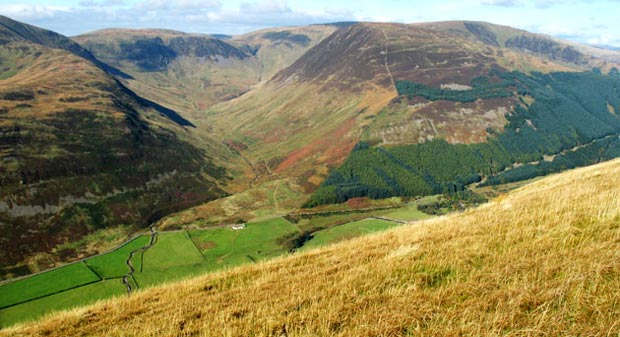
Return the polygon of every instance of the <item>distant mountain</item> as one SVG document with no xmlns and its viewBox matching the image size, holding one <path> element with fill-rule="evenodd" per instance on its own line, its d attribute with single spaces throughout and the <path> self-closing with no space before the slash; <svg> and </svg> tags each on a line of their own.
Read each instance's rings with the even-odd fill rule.
<svg viewBox="0 0 620 337">
<path fill-rule="evenodd" d="M 136 80 L 128 80 L 124 83 L 143 96 L 194 116 L 200 116 L 203 110 L 216 103 L 232 99 L 249 91 L 257 84 L 268 79 L 277 71 L 289 65 L 306 51 L 337 28 L 333 26 L 318 26 L 270 29 L 239 36 L 231 36 L 191 34 L 167 30 L 143 30 L 109 29 L 74 37 L 74 40 L 82 45 L 90 52 L 108 64 L 112 65 L 131 75 Z"/>
<path fill-rule="evenodd" d="M 602 49 L 616 51 L 620 51 L 620 47 L 605 45 L 594 45 L 592 46 L 598 48 Z"/>
<path fill-rule="evenodd" d="M 172 110 L 138 96 L 119 82 L 107 72 L 109 68 L 87 51 L 66 37 L 2 17 L 0 23 L 0 163 L 0 239 L 3 248 L 0 252 L 0 277 L 28 273 L 81 255 L 81 246 L 70 244 L 97 230 L 119 226 L 131 232 L 144 227 L 150 222 L 172 211 L 221 196 L 223 192 L 217 184 L 227 178 L 227 172 L 213 161 L 206 145 L 198 146 L 189 143 L 188 131 L 195 127 L 191 122 Z"/>
<path fill-rule="evenodd" d="M 585 65 L 592 61 L 592 57 L 581 52 L 572 45 L 566 42 L 557 40 L 549 36 L 531 33 L 510 27 L 490 24 L 484 22 L 460 21 L 454 21 L 452 22 L 441 22 L 425 24 L 421 25 L 437 30 L 464 37 L 477 40 L 491 46 L 510 49 L 522 52 L 541 56 L 557 62 L 562 62 L 579 65 Z"/>
<path fill-rule="evenodd" d="M 223 40 L 227 40 L 232 38 L 233 37 L 232 35 L 224 34 L 209 34 L 209 36 L 210 36 L 217 39 Z"/>
</svg>

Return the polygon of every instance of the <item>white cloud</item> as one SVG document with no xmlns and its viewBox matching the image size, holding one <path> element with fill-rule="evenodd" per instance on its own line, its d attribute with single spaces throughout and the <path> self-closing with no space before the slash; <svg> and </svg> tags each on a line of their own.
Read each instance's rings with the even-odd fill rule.
<svg viewBox="0 0 620 337">
<path fill-rule="evenodd" d="M 387 21 L 404 22 L 454 20 L 479 20 L 514 26 L 532 31 L 571 39 L 582 42 L 592 41 L 605 42 L 605 33 L 612 34 L 620 28 L 614 13 L 618 13 L 620 0 L 447 0 L 435 2 L 372 0 L 351 0 L 345 1 L 315 0 L 311 3 L 301 0 L 180 0 L 176 1 L 158 0 L 77 0 L 74 6 L 56 6 L 53 0 L 36 0 L 37 4 L 0 4 L 0 13 L 9 17 L 68 35 L 74 35 L 98 29 L 115 27 L 128 28 L 163 28 L 194 32 L 237 34 L 268 27 L 302 25 L 342 21 Z M 610 43 L 618 43 L 609 37 Z"/>
<path fill-rule="evenodd" d="M 286 1 L 272 0 L 263 0 L 252 2 L 245 2 L 240 4 L 238 9 L 227 9 L 208 14 L 206 17 L 214 23 L 235 24 L 243 25 L 244 29 L 256 29 L 274 26 L 293 26 L 340 21 L 351 21 L 356 19 L 351 11 L 344 9 L 336 9 L 332 8 L 328 9 L 307 11 L 305 10 L 295 10 L 289 7 Z"/>
<path fill-rule="evenodd" d="M 542 9 L 552 7 L 557 5 L 566 4 L 571 2 L 575 2 L 572 0 L 535 0 L 534 2 L 536 7 Z"/>
<path fill-rule="evenodd" d="M 481 1 L 482 6 L 483 5 L 491 6 L 510 7 L 516 6 L 520 4 L 519 1 L 515 0 L 485 0 Z"/>
<path fill-rule="evenodd" d="M 19 20 L 33 20 L 53 17 L 60 12 L 67 12 L 71 10 L 69 7 L 60 6 L 38 5 L 14 4 L 7 4 L 9 5 L 0 4 L 0 14 Z"/>
<path fill-rule="evenodd" d="M 603 36 L 593 37 L 587 39 L 587 43 L 595 45 L 609 45 L 613 41 L 611 37 L 608 35 L 601 35 Z"/>
<path fill-rule="evenodd" d="M 179 0 L 175 1 L 161 0 L 147 0 L 137 4 L 135 8 L 139 10 L 156 11 L 164 10 L 165 11 L 177 11 L 198 10 L 202 11 L 216 9 L 221 7 L 221 3 L 217 0 Z"/>
<path fill-rule="evenodd" d="M 94 0 L 84 0 L 79 2 L 79 6 L 90 8 L 97 8 L 112 7 L 124 5 L 125 2 L 122 0 L 98 0 L 100 1 Z"/>
<path fill-rule="evenodd" d="M 260 0 L 262 1 L 247 3 L 249 2 L 245 2 L 240 5 L 240 10 L 241 14 L 248 13 L 252 13 L 256 14 L 263 13 L 289 13 L 293 11 L 287 6 L 286 1 L 278 0 Z"/>
<path fill-rule="evenodd" d="M 338 7 L 341 3 L 335 1 L 322 4 L 315 3 L 311 6 L 301 2 L 278 0 L 246 0 L 237 5 L 216 0 L 181 0 L 177 1 L 155 0 L 82 0 L 77 7 L 58 10 L 38 11 L 46 15 L 7 15 L 68 35 L 74 35 L 93 30 L 112 27 L 143 28 L 151 28 L 155 27 L 205 33 L 222 32 L 232 34 L 274 26 L 292 26 L 343 21 L 384 21 L 404 22 L 400 11 L 387 11 L 377 10 L 369 11 L 359 8 L 352 10 L 352 6 Z M 469 4 L 455 0 L 442 4 L 456 6 L 454 13 L 458 13 Z M 418 15 L 414 17 L 410 15 L 405 19 L 409 22 L 422 18 Z M 33 13 L 35 6 L 24 5 L 19 8 L 26 8 Z"/>
</svg>

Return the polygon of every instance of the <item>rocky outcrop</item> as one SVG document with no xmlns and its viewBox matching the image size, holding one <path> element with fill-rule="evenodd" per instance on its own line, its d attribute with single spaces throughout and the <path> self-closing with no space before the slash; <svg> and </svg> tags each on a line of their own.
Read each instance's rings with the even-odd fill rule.
<svg viewBox="0 0 620 337">
<path fill-rule="evenodd" d="M 584 59 L 584 55 L 571 46 L 562 45 L 550 39 L 535 36 L 521 35 L 507 39 L 505 43 L 506 47 L 518 50 L 522 52 L 527 52 L 547 57 L 553 60 L 557 60 L 569 63 L 580 65 L 585 63 Z"/>
<path fill-rule="evenodd" d="M 487 44 L 498 47 L 500 46 L 496 38 L 495 34 L 483 25 L 479 23 L 469 22 L 465 22 L 464 24 L 467 29 L 473 34 L 481 41 Z"/>
</svg>

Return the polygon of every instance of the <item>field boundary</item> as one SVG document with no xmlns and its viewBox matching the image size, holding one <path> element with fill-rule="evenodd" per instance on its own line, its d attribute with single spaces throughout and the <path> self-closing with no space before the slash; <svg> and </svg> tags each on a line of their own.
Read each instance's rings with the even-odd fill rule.
<svg viewBox="0 0 620 337">
<path fill-rule="evenodd" d="M 369 219 L 373 219 L 380 220 L 397 223 L 400 224 L 408 224 L 409 222 L 401 220 L 384 217 L 378 216 L 372 216 L 361 220 Z"/>
<path fill-rule="evenodd" d="M 97 276 L 100 280 L 104 280 L 104 279 L 100 274 L 96 272 L 94 268 L 93 268 L 89 265 L 87 265 L 89 264 L 85 262 L 87 261 L 82 261 L 87 268 Z"/>
<path fill-rule="evenodd" d="M 201 249 L 200 249 L 192 236 L 193 235 L 190 235 L 189 231 L 185 231 L 188 237 L 188 238 L 192 243 L 196 249 L 200 254 L 205 262 L 206 263 L 208 263 L 209 262 L 206 257 L 203 253 Z"/>
<path fill-rule="evenodd" d="M 157 241 L 158 232 L 155 230 L 153 225 L 149 226 L 149 230 L 151 234 L 150 240 L 147 245 L 141 247 L 133 250 L 130 252 L 128 257 L 126 260 L 126 264 L 129 268 L 129 272 L 122 277 L 122 282 L 126 287 L 128 296 L 132 293 L 133 289 L 129 280 L 131 278 L 136 286 L 139 290 L 139 286 L 133 275 L 135 271 L 135 268 L 131 262 L 132 259 L 135 253 L 141 253 L 141 263 L 140 267 L 142 271 L 143 265 L 143 260 L 144 252 L 153 246 Z"/>
<path fill-rule="evenodd" d="M 79 285 L 75 286 L 55 292 L 40 296 L 19 302 L 0 308 L 0 310 L 8 309 L 9 308 L 22 304 L 30 302 L 54 295 L 61 294 L 61 293 L 76 289 L 86 286 L 94 284 L 108 280 L 117 280 L 121 278 L 110 278 L 108 279 L 101 279 L 94 281 L 89 282 Z"/>
<path fill-rule="evenodd" d="M 84 262 L 84 263 L 89 259 L 112 253 L 122 248 L 127 245 L 134 240 L 141 236 L 146 235 L 143 233 L 139 233 L 134 235 L 127 240 L 122 243 L 118 246 L 110 250 L 90 256 L 71 262 L 34 273 L 0 281 L 0 286 L 18 281 L 23 279 L 42 274 L 62 268 L 79 263 Z M 96 272 L 95 275 L 99 276 Z"/>
</svg>

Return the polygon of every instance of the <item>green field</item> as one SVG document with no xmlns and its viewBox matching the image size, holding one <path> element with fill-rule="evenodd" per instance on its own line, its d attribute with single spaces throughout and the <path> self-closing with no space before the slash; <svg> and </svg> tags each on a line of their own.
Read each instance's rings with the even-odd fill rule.
<svg viewBox="0 0 620 337">
<path fill-rule="evenodd" d="M 146 251 L 144 254 L 143 271 L 154 270 L 163 270 L 167 268 L 182 265 L 191 265 L 204 263 L 204 259 L 189 237 L 187 231 L 178 231 L 180 232 L 165 233 L 159 234 L 155 245 Z"/>
<path fill-rule="evenodd" d="M 315 232 L 312 237 L 302 248 L 302 250 L 306 250 L 345 240 L 366 234 L 391 228 L 399 225 L 398 223 L 389 221 L 374 219 L 365 219 L 334 227 Z"/>
<path fill-rule="evenodd" d="M 138 287 L 142 288 L 156 285 L 193 276 L 199 275 L 209 271 L 208 266 L 204 263 L 200 264 L 174 266 L 159 270 L 151 270 L 140 273 L 136 273 L 134 276 Z"/>
<path fill-rule="evenodd" d="M 198 274 L 206 270 L 206 263 L 204 258 L 192 241 L 186 231 L 178 231 L 180 232 L 164 233 L 158 234 L 157 240 L 154 246 L 153 246 L 143 253 L 143 257 L 142 268 L 139 268 L 139 263 L 133 262 L 137 270 L 134 277 L 139 287 L 149 286 L 176 279 L 192 275 Z M 139 255 L 136 255 L 133 261 L 138 260 Z"/>
<path fill-rule="evenodd" d="M 0 286 L 0 308 L 4 308 L 19 303 L 51 294 L 56 293 L 100 280 L 98 276 L 92 271 L 82 262 L 78 262 L 70 265 L 26 278 Z"/>
<path fill-rule="evenodd" d="M 404 221 L 414 221 L 426 219 L 430 217 L 429 215 L 418 210 L 417 207 L 419 203 L 415 202 L 402 208 L 397 209 L 389 212 L 383 215 L 386 218 Z M 424 198 L 424 201 L 430 201 L 432 197 Z"/>
<path fill-rule="evenodd" d="M 114 296 L 126 294 L 125 287 L 118 278 L 113 280 L 106 280 L 86 285 L 66 291 L 30 301 L 0 310 L 0 327 L 9 325 L 27 320 L 33 320 L 53 311 L 77 307 L 96 302 L 98 300 L 108 298 Z"/>
<path fill-rule="evenodd" d="M 96 272 L 102 279 L 118 278 L 122 277 L 129 271 L 126 262 L 130 252 L 144 246 L 149 243 L 150 237 L 148 236 L 139 236 L 127 244 L 120 248 L 109 253 L 91 258 L 91 259 L 86 260 L 86 264 Z"/>
<path fill-rule="evenodd" d="M 196 244 L 201 250 L 208 262 L 208 268 L 211 270 L 219 269 L 223 267 L 238 265 L 280 255 L 286 252 L 286 249 L 277 243 L 277 239 L 291 233 L 300 231 L 297 227 L 282 218 L 275 218 L 269 220 L 247 224 L 246 228 L 237 231 L 233 231 L 228 228 L 223 228 L 206 231 L 191 231 L 190 235 Z"/>
</svg>

